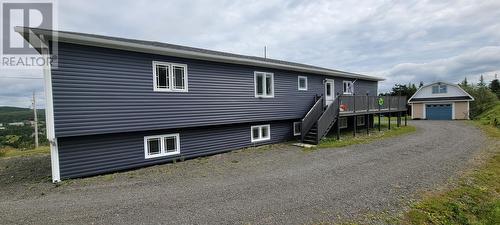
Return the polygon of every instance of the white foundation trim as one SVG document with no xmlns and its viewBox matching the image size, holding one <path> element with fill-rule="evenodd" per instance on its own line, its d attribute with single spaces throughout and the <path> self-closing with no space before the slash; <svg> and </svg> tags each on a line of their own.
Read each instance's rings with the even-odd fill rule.
<svg viewBox="0 0 500 225">
<path fill-rule="evenodd" d="M 51 69 L 50 65 L 45 65 L 43 69 L 44 78 L 44 82 L 46 113 L 46 122 L 47 138 L 50 144 L 51 154 L 51 159 L 52 181 L 55 183 L 60 181 L 60 172 L 59 163 L 58 148 L 57 139 L 55 136 L 54 118 L 53 97 L 52 88 Z M 41 48 L 42 54 L 46 61 L 50 61 L 50 52 L 46 46 Z"/>
<path fill-rule="evenodd" d="M 452 120 L 455 120 L 456 119 L 455 114 L 455 102 L 452 102 Z"/>
</svg>

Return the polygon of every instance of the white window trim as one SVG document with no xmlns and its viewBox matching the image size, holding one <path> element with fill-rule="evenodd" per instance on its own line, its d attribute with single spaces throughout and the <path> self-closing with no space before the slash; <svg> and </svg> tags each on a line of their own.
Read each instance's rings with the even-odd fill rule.
<svg viewBox="0 0 500 225">
<path fill-rule="evenodd" d="M 145 158 L 148 159 L 154 158 L 167 156 L 180 154 L 180 137 L 179 133 L 174 133 L 176 134 L 155 135 L 151 136 L 145 136 L 144 139 L 144 150 Z M 160 152 L 159 154 L 151 155 L 148 154 L 148 140 L 154 138 L 160 138 Z M 176 143 L 176 151 L 174 152 L 167 152 L 165 151 L 165 147 L 164 138 L 175 137 Z"/>
<path fill-rule="evenodd" d="M 352 81 L 343 81 L 343 85 L 342 90 L 343 88 L 343 94 L 352 95 L 354 92 L 354 86 Z M 351 92 L 345 92 L 344 88 L 346 83 L 349 84 L 350 84 L 351 90 Z"/>
<path fill-rule="evenodd" d="M 187 65 L 185 64 L 173 63 L 157 61 L 153 61 L 152 65 L 153 67 L 153 90 L 156 92 L 188 92 L 188 72 Z M 170 88 L 158 88 L 157 80 L 156 78 L 157 74 L 156 66 L 158 65 L 162 65 L 168 67 L 169 79 Z M 174 66 L 178 67 L 182 67 L 184 70 L 184 88 L 182 89 L 174 88 L 173 73 L 174 73 L 173 68 Z"/>
<path fill-rule="evenodd" d="M 339 128 L 343 129 L 348 127 L 348 122 L 346 117 L 342 117 L 340 118 L 339 118 Z M 345 126 L 340 126 L 342 123 L 340 123 L 341 120 L 344 120 L 345 122 Z"/>
<path fill-rule="evenodd" d="M 365 117 L 366 116 L 357 116 L 356 121 L 356 125 L 359 126 L 364 126 L 366 124 Z M 362 118 L 362 120 L 359 119 Z M 359 122 L 362 121 L 362 123 Z"/>
<path fill-rule="evenodd" d="M 257 71 L 254 71 L 254 93 L 256 98 L 274 98 L 274 87 L 275 89 L 274 82 L 274 75 L 273 73 Z M 257 74 L 271 75 L 271 93 L 272 94 L 268 95 L 265 93 L 267 88 L 266 83 L 264 78 L 263 89 L 263 93 L 262 95 L 258 95 L 257 90 Z"/>
<path fill-rule="evenodd" d="M 293 122 L 293 134 L 294 136 L 298 136 L 301 135 L 301 132 L 297 133 L 295 132 L 295 128 L 297 124 L 301 124 L 301 122 Z"/>
<path fill-rule="evenodd" d="M 308 89 L 308 80 L 307 76 L 298 76 L 298 90 L 305 91 L 309 90 Z M 305 79 L 305 87 L 303 88 L 300 87 L 300 79 Z"/>
<path fill-rule="evenodd" d="M 270 125 L 268 124 L 264 125 L 261 125 L 251 126 L 250 131 L 251 137 L 251 141 L 252 143 L 256 142 L 267 141 L 271 139 L 271 134 Z M 255 139 L 254 140 L 253 129 L 255 128 L 259 128 L 259 138 Z M 262 129 L 263 127 L 267 127 L 268 131 L 268 137 L 262 137 Z"/>
</svg>

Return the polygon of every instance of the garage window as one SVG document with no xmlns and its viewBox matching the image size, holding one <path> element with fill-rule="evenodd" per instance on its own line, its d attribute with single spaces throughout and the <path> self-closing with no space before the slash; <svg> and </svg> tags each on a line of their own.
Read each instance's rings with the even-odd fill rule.
<svg viewBox="0 0 500 225">
<path fill-rule="evenodd" d="M 435 94 L 443 93 L 447 93 L 447 86 L 445 85 L 436 85 L 432 86 L 432 93 Z"/>
</svg>

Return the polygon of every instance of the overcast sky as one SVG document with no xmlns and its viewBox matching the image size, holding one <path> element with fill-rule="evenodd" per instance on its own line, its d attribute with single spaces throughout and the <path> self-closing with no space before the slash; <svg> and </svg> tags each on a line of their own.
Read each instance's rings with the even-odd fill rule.
<svg viewBox="0 0 500 225">
<path fill-rule="evenodd" d="M 249 55 L 263 56 L 263 46 L 268 46 L 268 57 L 377 76 L 388 79 L 379 85 L 379 92 L 385 92 L 395 83 L 446 81 L 458 82 L 465 77 L 475 82 L 482 73 L 487 81 L 493 79 L 496 73 L 500 74 L 500 1 L 346 1 L 307 1 L 293 0 L 237 1 L 233 0 L 221 1 L 212 0 L 202 1 L 150 1 L 130 0 L 113 1 L 66 0 L 58 2 L 58 30 L 64 30 L 157 41 Z M 0 105 L 29 107 L 31 91 L 36 90 L 41 99 L 43 95 L 43 81 L 39 79 L 15 79 L 10 77 L 42 77 L 41 69 L 31 70 L 1 70 Z"/>
</svg>

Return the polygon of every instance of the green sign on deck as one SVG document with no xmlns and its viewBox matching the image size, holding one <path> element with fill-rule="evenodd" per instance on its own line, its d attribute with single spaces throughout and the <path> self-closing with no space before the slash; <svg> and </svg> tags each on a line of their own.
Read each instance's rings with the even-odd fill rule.
<svg viewBox="0 0 500 225">
<path fill-rule="evenodd" d="M 381 107 L 384 103 L 384 99 L 383 98 L 379 98 L 378 101 L 378 103 Z"/>
</svg>

